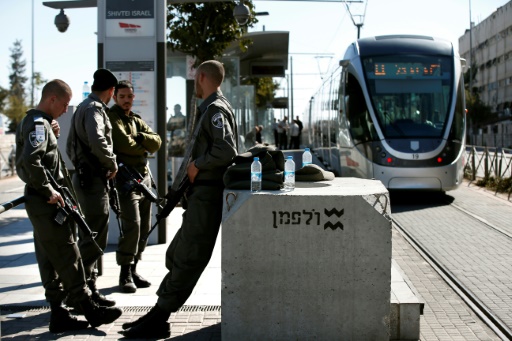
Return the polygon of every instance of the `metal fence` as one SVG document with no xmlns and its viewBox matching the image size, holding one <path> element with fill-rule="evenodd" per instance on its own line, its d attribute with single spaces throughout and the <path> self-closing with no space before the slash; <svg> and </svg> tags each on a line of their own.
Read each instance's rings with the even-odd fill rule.
<svg viewBox="0 0 512 341">
<path fill-rule="evenodd" d="M 469 178 L 470 182 L 479 179 L 489 180 L 493 177 L 496 184 L 496 193 L 502 184 L 505 184 L 510 182 L 512 178 L 512 149 L 504 148 L 488 147 L 474 146 L 468 145 L 466 148 L 466 156 L 465 154 L 466 163 L 464 171 L 465 176 Z M 512 185 L 508 192 L 508 198 L 510 199 L 512 189 Z"/>
</svg>

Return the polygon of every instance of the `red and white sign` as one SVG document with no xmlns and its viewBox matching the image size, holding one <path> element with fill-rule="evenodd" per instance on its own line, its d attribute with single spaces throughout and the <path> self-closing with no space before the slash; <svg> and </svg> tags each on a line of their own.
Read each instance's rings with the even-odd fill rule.
<svg viewBox="0 0 512 341">
<path fill-rule="evenodd" d="M 106 20 L 106 37 L 150 37 L 155 35 L 155 19 L 131 19 L 127 18 L 125 19 L 112 19 Z"/>
</svg>

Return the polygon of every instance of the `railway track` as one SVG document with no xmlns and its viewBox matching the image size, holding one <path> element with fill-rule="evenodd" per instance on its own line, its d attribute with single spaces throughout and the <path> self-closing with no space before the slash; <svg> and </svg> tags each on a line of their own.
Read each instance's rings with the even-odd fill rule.
<svg viewBox="0 0 512 341">
<path fill-rule="evenodd" d="M 441 240 L 447 236 L 440 235 L 433 239 L 428 239 L 418 233 L 418 228 L 414 228 L 411 222 L 401 216 L 406 212 L 414 212 L 419 215 L 434 216 L 438 214 L 451 216 L 456 220 L 461 220 L 460 215 L 467 217 L 459 225 L 447 219 L 441 227 L 443 219 L 433 219 L 432 225 L 436 225 L 435 233 L 441 234 L 445 231 L 452 231 L 462 225 L 474 225 L 473 231 L 482 231 L 482 235 L 475 234 L 473 239 L 488 238 L 490 233 L 501 240 L 505 238 L 508 242 L 510 249 L 512 249 L 512 232 L 504 228 L 491 223 L 483 217 L 469 211 L 454 201 L 447 200 L 445 195 L 444 202 L 440 202 L 442 197 L 432 201 L 431 206 L 426 202 L 422 202 L 418 205 L 401 203 L 392 207 L 397 213 L 392 214 L 393 226 L 432 267 L 461 298 L 497 336 L 504 340 L 512 340 L 512 331 L 511 326 L 504 322 L 504 316 L 499 316 L 488 303 L 489 299 L 478 295 L 468 282 L 466 276 L 470 277 L 474 274 L 465 273 L 467 269 L 456 269 L 453 264 L 446 264 L 446 255 L 439 252 L 438 240 Z M 453 255 L 458 253 L 457 245 L 454 245 Z M 485 250 L 480 250 L 482 257 L 486 257 Z M 482 259 L 484 263 L 493 260 Z M 467 231 L 460 230 L 461 235 Z M 488 256 L 492 258 L 493 254 Z M 470 224 L 467 219 L 471 220 Z M 512 306 L 508 309 L 512 310 Z"/>
</svg>

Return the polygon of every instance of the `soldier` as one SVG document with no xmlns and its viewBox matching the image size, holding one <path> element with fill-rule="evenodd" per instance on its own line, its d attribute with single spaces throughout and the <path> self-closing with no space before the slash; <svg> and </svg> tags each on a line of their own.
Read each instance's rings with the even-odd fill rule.
<svg viewBox="0 0 512 341">
<path fill-rule="evenodd" d="M 152 284 L 137 273 L 136 267 L 146 246 L 146 241 L 140 240 L 149 233 L 151 222 L 151 201 L 138 189 L 130 185 L 130 173 L 134 175 L 139 174 L 143 177 L 141 182 L 149 189 L 152 185 L 153 181 L 150 176 L 147 159 L 148 153 L 155 153 L 161 147 L 161 138 L 143 121 L 141 117 L 131 111 L 135 97 L 133 86 L 129 81 L 121 81 L 115 86 L 114 97 L 115 104 L 110 109 L 108 114 L 112 127 L 112 135 L 114 150 L 119 165 L 123 164 L 129 172 L 124 172 L 121 168 L 116 178 L 116 186 L 120 193 L 121 220 L 124 237 L 119 239 L 116 254 L 116 261 L 121 268 L 119 280 L 119 285 L 122 292 L 129 293 L 135 293 L 136 289 L 148 287 Z"/>
<path fill-rule="evenodd" d="M 59 205 L 65 205 L 62 196 L 50 184 L 45 172 L 49 171 L 59 184 L 63 183 L 67 171 L 60 155 L 57 144 L 58 126 L 55 120 L 67 111 L 72 92 L 68 85 L 60 80 L 52 80 L 43 87 L 41 99 L 36 108 L 29 110 L 17 129 L 16 136 L 16 167 L 18 175 L 25 183 L 25 207 L 29 218 L 33 226 L 35 251 L 46 299 L 50 305 L 51 313 L 49 329 L 53 333 L 58 333 L 86 328 L 89 323 L 94 327 L 113 322 L 122 314 L 122 310 L 115 308 L 100 307 L 91 298 L 91 293 L 86 284 L 81 256 L 72 232 L 74 225 L 71 219 L 67 219 L 62 226 L 55 219 Z M 69 311 L 61 305 L 66 296 L 77 302 L 88 321 L 81 321 L 70 315 Z"/>
<path fill-rule="evenodd" d="M 108 109 L 107 104 L 111 99 L 118 79 L 108 70 L 99 68 L 94 74 L 94 81 L 92 85 L 92 92 L 77 108 L 72 118 L 70 131 L 67 140 L 66 151 L 75 168 L 72 180 L 87 223 L 92 230 L 97 233 L 96 241 L 103 251 L 107 245 L 109 214 L 109 202 L 107 188 L 107 180 L 114 178 L 117 172 L 116 158 L 113 151 L 111 132 L 111 124 L 107 115 Z M 84 264 L 87 283 L 92 292 L 93 299 L 101 306 L 115 306 L 115 301 L 108 299 L 97 290 L 96 282 L 98 275 L 96 265 L 96 261 L 91 255 L 95 253 L 90 244 L 83 243 L 79 242 L 79 248 L 84 260 L 92 260 Z M 73 306 L 73 301 L 66 301 L 67 305 Z"/>
<path fill-rule="evenodd" d="M 169 337 L 171 328 L 167 321 L 171 313 L 177 311 L 189 297 L 211 257 L 221 222 L 223 203 L 223 175 L 237 153 L 237 131 L 233 111 L 230 104 L 222 94 L 220 87 L 224 77 L 224 66 L 217 61 L 210 60 L 203 63 L 196 70 L 195 86 L 196 96 L 204 100 L 199 107 L 198 131 L 187 170 L 188 178 L 191 184 L 186 196 L 186 207 L 181 228 L 177 232 L 166 252 L 166 266 L 168 271 L 157 292 L 158 297 L 157 304 L 145 315 L 133 322 L 123 324 L 124 336 L 131 338 L 152 338 Z"/>
</svg>

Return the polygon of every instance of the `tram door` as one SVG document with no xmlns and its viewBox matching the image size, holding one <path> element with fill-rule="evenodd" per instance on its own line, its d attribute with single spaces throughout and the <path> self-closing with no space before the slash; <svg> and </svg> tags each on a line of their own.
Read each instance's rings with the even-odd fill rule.
<svg viewBox="0 0 512 341">
<path fill-rule="evenodd" d="M 349 127 L 349 131 L 352 143 L 350 152 L 346 156 L 346 167 L 356 174 L 353 176 L 364 177 L 373 177 L 373 165 L 372 161 L 373 157 L 372 150 L 372 141 L 378 138 L 368 108 L 361 85 L 355 76 L 351 73 L 347 71 L 345 81 L 345 96 L 344 96 L 346 115 Z"/>
</svg>

